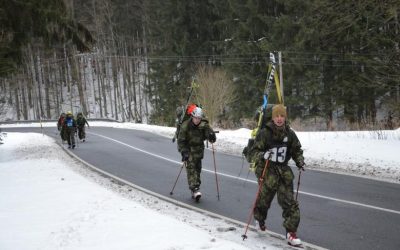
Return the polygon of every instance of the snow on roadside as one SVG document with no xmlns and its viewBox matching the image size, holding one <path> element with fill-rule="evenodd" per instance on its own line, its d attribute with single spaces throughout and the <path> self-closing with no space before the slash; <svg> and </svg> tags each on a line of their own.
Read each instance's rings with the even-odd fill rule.
<svg viewBox="0 0 400 250">
<path fill-rule="evenodd" d="M 13 249 L 117 249 L 218 249 L 222 250 L 235 249 L 281 249 L 282 241 L 268 237 L 257 237 L 257 233 L 249 232 L 249 239 L 243 242 L 240 236 L 243 229 L 220 219 L 208 217 L 196 212 L 182 208 L 126 186 L 118 184 L 88 169 L 62 151 L 52 138 L 34 133 L 7 133 L 6 144 L 0 145 L 0 217 L 2 224 L 0 231 L 0 250 Z"/>
</svg>

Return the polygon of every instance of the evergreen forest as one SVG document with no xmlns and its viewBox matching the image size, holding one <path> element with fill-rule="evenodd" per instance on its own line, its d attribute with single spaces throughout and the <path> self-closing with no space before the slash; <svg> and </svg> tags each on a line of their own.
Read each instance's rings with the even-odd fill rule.
<svg viewBox="0 0 400 250">
<path fill-rule="evenodd" d="M 202 106 L 213 125 L 223 128 L 237 128 L 251 125 L 256 110 L 262 103 L 262 97 L 266 82 L 271 51 L 279 59 L 283 85 L 283 97 L 293 126 L 304 129 L 332 130 L 378 128 L 392 129 L 398 127 L 400 110 L 400 0 L 362 0 L 356 1 L 300 0 L 48 0 L 0 0 L 0 112 L 14 111 L 16 120 L 57 119 L 62 111 L 82 112 L 89 118 L 109 118 L 118 120 L 171 126 L 175 125 L 177 107 L 184 105 L 192 88 L 191 101 Z M 278 103 L 274 87 L 269 94 L 269 103 Z"/>
</svg>

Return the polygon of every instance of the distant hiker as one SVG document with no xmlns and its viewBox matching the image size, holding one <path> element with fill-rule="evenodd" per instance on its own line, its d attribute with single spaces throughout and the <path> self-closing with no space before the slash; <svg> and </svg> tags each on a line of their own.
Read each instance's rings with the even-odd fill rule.
<svg viewBox="0 0 400 250">
<path fill-rule="evenodd" d="M 286 123 L 286 108 L 280 104 L 274 106 L 272 110 L 272 121 L 267 122 L 266 126 L 258 132 L 254 142 L 252 153 L 252 157 L 256 165 L 255 173 L 260 184 L 262 181 L 262 186 L 254 211 L 254 217 L 258 222 L 259 226 L 262 231 L 266 230 L 265 221 L 267 217 L 268 210 L 275 195 L 277 193 L 278 202 L 283 210 L 282 215 L 284 219 L 283 225 L 286 230 L 287 241 L 291 245 L 297 246 L 301 245 L 301 241 L 296 235 L 297 230 L 300 220 L 300 212 L 298 202 L 294 199 L 293 186 L 294 175 L 291 169 L 288 165 L 288 161 L 292 158 L 295 162 L 300 171 L 304 169 L 304 162 L 303 151 L 300 143 L 294 131 Z M 262 175 L 266 162 L 266 158 L 270 161 L 263 179 Z"/>
<path fill-rule="evenodd" d="M 76 122 L 71 111 L 68 111 L 66 115 L 66 117 L 64 121 L 64 125 L 66 130 L 66 135 L 68 143 L 68 148 L 70 148 L 74 149 L 75 147 L 75 140 L 76 126 L 77 128 Z"/>
<path fill-rule="evenodd" d="M 199 107 L 195 107 L 191 113 L 191 117 L 182 123 L 178 137 L 178 149 L 182 156 L 182 161 L 186 163 L 186 168 L 189 188 L 192 193 L 192 197 L 198 202 L 202 194 L 200 191 L 201 180 L 200 176 L 202 168 L 202 161 L 204 154 L 204 141 L 207 140 L 213 143 L 216 141 L 216 137 L 215 133 L 209 125 L 208 121 L 203 118 L 203 110 Z"/>
<path fill-rule="evenodd" d="M 3 137 L 3 133 L 1 131 L 1 127 L 0 130 L 0 144 L 4 144 Z"/>
<path fill-rule="evenodd" d="M 85 126 L 86 124 L 89 128 L 89 125 L 86 119 L 83 115 L 82 112 L 79 112 L 77 115 L 77 121 L 78 134 L 79 140 L 83 140 L 83 142 L 85 142 L 86 136 L 85 130 Z"/>
<path fill-rule="evenodd" d="M 66 129 L 64 123 L 65 117 L 66 119 L 66 115 L 63 111 L 63 113 L 61 113 L 57 123 L 57 128 L 60 133 L 60 134 L 62 141 L 63 142 L 67 140 Z"/>
</svg>

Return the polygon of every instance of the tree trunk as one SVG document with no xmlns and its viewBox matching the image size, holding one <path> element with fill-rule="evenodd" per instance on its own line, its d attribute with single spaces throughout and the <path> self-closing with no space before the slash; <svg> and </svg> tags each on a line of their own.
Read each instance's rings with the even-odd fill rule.
<svg viewBox="0 0 400 250">
<path fill-rule="evenodd" d="M 20 103 L 18 93 L 19 87 L 15 87 L 14 89 L 15 99 L 15 109 L 16 107 L 17 120 L 21 120 L 20 113 Z"/>
<path fill-rule="evenodd" d="M 19 82 L 19 86 L 21 90 L 22 99 L 22 103 L 23 113 L 24 120 L 28 120 L 28 119 L 27 102 L 25 93 L 26 89 L 25 85 L 24 85 L 21 83 L 25 80 L 20 79 L 22 80 L 17 81 Z"/>
<path fill-rule="evenodd" d="M 149 74 L 148 57 L 147 38 L 146 31 L 144 23 L 142 26 L 143 34 L 143 38 L 142 36 L 143 42 L 143 53 L 144 63 L 145 75 L 143 85 L 144 83 L 144 88 L 148 90 L 148 93 L 144 95 L 144 99 L 145 113 L 146 120 L 147 122 L 149 118 L 148 101 L 148 97 L 151 98 L 152 96 L 152 94 L 149 79 Z"/>
<path fill-rule="evenodd" d="M 45 80 L 45 91 L 46 105 L 47 117 L 45 118 L 50 119 L 51 117 L 51 112 L 50 99 L 49 90 L 51 78 L 50 73 L 50 66 L 48 61 L 47 64 L 48 78 L 49 79 Z"/>
<path fill-rule="evenodd" d="M 115 57 L 114 56 L 112 60 L 110 60 L 112 69 L 111 71 L 112 75 L 113 88 L 114 100 L 115 119 L 118 120 L 119 120 L 118 106 L 118 102 L 117 89 L 119 88 L 118 73 L 118 67 L 117 58 Z"/>
<path fill-rule="evenodd" d="M 105 62 L 105 59 L 102 59 L 101 62 L 101 64 L 99 60 L 99 66 L 101 69 L 100 78 L 101 76 L 100 84 L 101 82 L 101 89 L 103 97 L 103 99 L 104 105 L 103 103 L 104 109 L 104 117 L 108 118 L 108 114 L 107 99 L 105 82 L 104 77 L 102 77 L 103 72 L 105 77 L 106 75 L 106 70 L 105 65 L 102 64 Z M 104 71 L 103 70 L 103 65 L 104 67 Z"/>
<path fill-rule="evenodd" d="M 42 89 L 41 85 L 43 85 L 43 81 L 42 68 L 40 56 L 38 54 L 37 59 L 37 63 L 36 65 L 37 69 L 36 73 L 37 77 L 37 84 L 38 102 L 40 113 L 40 119 L 43 119 L 44 115 L 44 110 L 42 100 L 43 100 L 42 95 Z"/>
<path fill-rule="evenodd" d="M 72 113 L 73 109 L 72 96 L 73 92 L 72 94 L 71 77 L 71 69 L 69 61 L 67 55 L 66 47 L 64 45 L 64 57 L 66 65 L 64 74 L 67 87 L 67 92 L 69 92 L 70 96 L 69 101 L 70 99 L 70 110 Z"/>
<path fill-rule="evenodd" d="M 87 110 L 85 102 L 85 98 L 84 94 L 83 85 L 81 77 L 81 73 L 80 71 L 82 67 L 81 60 L 81 59 L 76 56 L 75 56 L 73 61 L 75 68 L 75 72 L 73 75 L 75 79 L 74 78 L 74 82 L 76 82 L 78 90 L 79 99 L 80 109 L 77 110 L 81 112 L 84 114 L 87 114 Z M 77 54 L 76 52 L 75 50 L 75 54 Z"/>
</svg>

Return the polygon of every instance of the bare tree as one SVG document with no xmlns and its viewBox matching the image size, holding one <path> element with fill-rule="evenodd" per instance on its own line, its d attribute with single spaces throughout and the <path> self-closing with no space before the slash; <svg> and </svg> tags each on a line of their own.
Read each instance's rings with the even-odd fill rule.
<svg viewBox="0 0 400 250">
<path fill-rule="evenodd" d="M 222 115 L 229 104 L 236 100 L 237 97 L 235 87 L 232 80 L 228 76 L 225 71 L 218 68 L 213 68 L 208 66 L 200 65 L 197 71 L 196 77 L 196 81 L 199 85 L 199 89 L 197 93 L 199 101 L 200 101 L 204 108 L 211 125 L 215 122 L 219 115 Z"/>
</svg>

